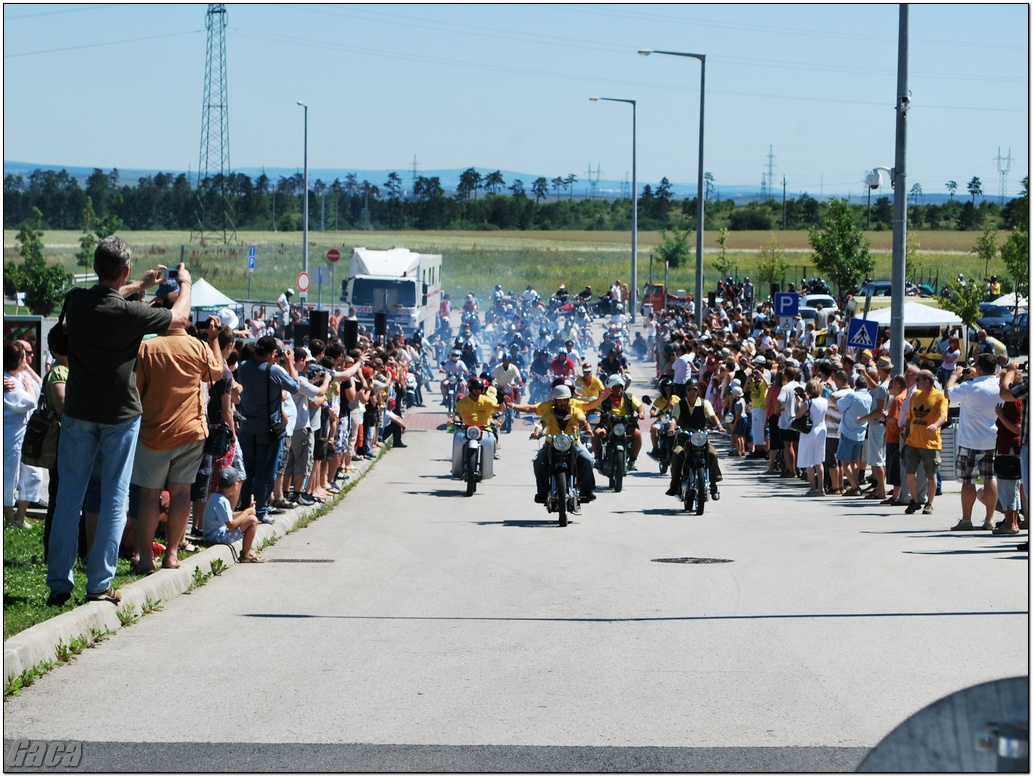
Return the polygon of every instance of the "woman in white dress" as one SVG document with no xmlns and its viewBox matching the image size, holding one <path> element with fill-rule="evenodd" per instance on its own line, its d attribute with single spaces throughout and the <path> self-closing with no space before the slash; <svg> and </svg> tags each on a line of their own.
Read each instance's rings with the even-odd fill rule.
<svg viewBox="0 0 1033 777">
<path fill-rule="evenodd" d="M 37 399 L 25 378 L 28 368 L 28 355 L 20 341 L 4 342 L 3 364 L 4 368 L 4 446 L 3 450 L 4 506 L 5 527 L 24 528 L 24 522 L 16 519 L 16 508 L 22 444 L 29 415 L 36 407 Z"/>
<path fill-rule="evenodd" d="M 829 401 L 822 396 L 822 383 L 818 378 L 811 378 L 803 389 L 807 400 L 798 403 L 797 418 L 809 415 L 812 423 L 811 431 L 805 434 L 801 433 L 797 458 L 797 468 L 806 470 L 811 487 L 805 496 L 824 496 L 824 473 L 823 464 L 825 457 L 826 434 L 825 415 Z"/>
</svg>

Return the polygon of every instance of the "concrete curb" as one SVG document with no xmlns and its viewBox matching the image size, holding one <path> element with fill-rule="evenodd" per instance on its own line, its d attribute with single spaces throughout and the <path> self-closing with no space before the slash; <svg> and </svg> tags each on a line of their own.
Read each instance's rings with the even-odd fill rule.
<svg viewBox="0 0 1033 777">
<path fill-rule="evenodd" d="M 210 574 L 212 561 L 221 560 L 227 571 L 237 564 L 241 545 L 239 541 L 231 545 L 213 545 L 182 561 L 178 570 L 159 570 L 145 578 L 121 587 L 122 603 L 117 608 L 106 602 L 88 602 L 19 633 L 4 641 L 4 685 L 41 662 L 57 660 L 58 645 L 70 645 L 73 639 L 92 641 L 92 633 L 115 632 L 123 626 L 118 613 L 130 604 L 139 618 L 146 601 L 165 603 L 190 590 L 196 568 L 204 574 Z M 301 506 L 276 517 L 275 523 L 259 525 L 256 538 L 256 548 L 266 539 L 286 535 L 300 520 L 326 506 L 318 503 L 311 506 Z M 382 454 L 375 459 L 353 462 L 358 472 L 343 483 L 346 488 L 361 480 Z M 343 495 L 331 504 L 335 506 L 345 499 Z"/>
</svg>

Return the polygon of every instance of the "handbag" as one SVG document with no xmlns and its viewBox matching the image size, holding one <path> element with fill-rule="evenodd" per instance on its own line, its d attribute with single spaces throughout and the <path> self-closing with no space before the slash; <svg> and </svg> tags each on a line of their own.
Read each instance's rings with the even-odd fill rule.
<svg viewBox="0 0 1033 777">
<path fill-rule="evenodd" d="M 287 435 L 287 421 L 281 410 L 281 421 L 276 421 L 270 420 L 269 425 L 269 437 L 271 441 L 278 441 L 284 439 Z M 267 408 L 270 400 L 271 372 L 271 364 L 267 373 Z"/>
<path fill-rule="evenodd" d="M 224 457 L 229 451 L 233 441 L 233 434 L 231 429 L 223 422 L 208 422 L 208 436 L 205 444 L 204 453 L 218 459 Z"/>
<path fill-rule="evenodd" d="M 216 421 L 208 420 L 208 436 L 205 443 L 204 454 L 209 455 L 216 459 L 226 456 L 232 446 L 233 440 L 233 429 L 220 420 Z M 209 371 L 210 391 L 214 391 L 214 382 Z"/>
<path fill-rule="evenodd" d="M 1021 478 L 1021 464 L 1019 456 L 1010 454 L 1000 454 L 995 457 L 994 462 L 994 472 L 997 477 L 1002 480 L 1017 480 Z"/>
<path fill-rule="evenodd" d="M 792 420 L 790 424 L 790 429 L 794 430 L 802 434 L 807 434 L 811 432 L 813 427 L 813 422 L 809 415 L 810 402 L 808 402 L 808 413 L 802 416 L 797 417 Z"/>
<path fill-rule="evenodd" d="M 35 410 L 29 418 L 22 444 L 22 462 L 28 466 L 40 467 L 52 470 L 56 465 L 60 428 L 60 418 L 56 412 L 43 405 Z"/>
</svg>

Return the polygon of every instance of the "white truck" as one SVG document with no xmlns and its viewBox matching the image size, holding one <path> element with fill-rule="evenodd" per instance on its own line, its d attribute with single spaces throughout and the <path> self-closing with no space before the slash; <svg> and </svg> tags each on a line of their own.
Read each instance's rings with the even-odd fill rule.
<svg viewBox="0 0 1033 777">
<path fill-rule="evenodd" d="M 349 276 L 342 283 L 341 301 L 353 310 L 360 323 L 373 330 L 378 313 L 385 313 L 387 334 L 400 331 L 408 337 L 418 330 L 433 331 L 435 320 L 441 301 L 441 276 L 442 256 L 437 254 L 419 254 L 405 248 L 378 250 L 356 247 L 351 255 Z"/>
</svg>

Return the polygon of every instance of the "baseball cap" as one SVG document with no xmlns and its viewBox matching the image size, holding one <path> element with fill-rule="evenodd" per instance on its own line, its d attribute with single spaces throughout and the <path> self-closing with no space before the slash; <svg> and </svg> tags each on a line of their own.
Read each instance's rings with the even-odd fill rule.
<svg viewBox="0 0 1033 777">
<path fill-rule="evenodd" d="M 235 484 L 244 479 L 241 473 L 236 469 L 232 467 L 224 467 L 219 474 L 218 482 L 220 488 L 225 488 Z"/>
</svg>

